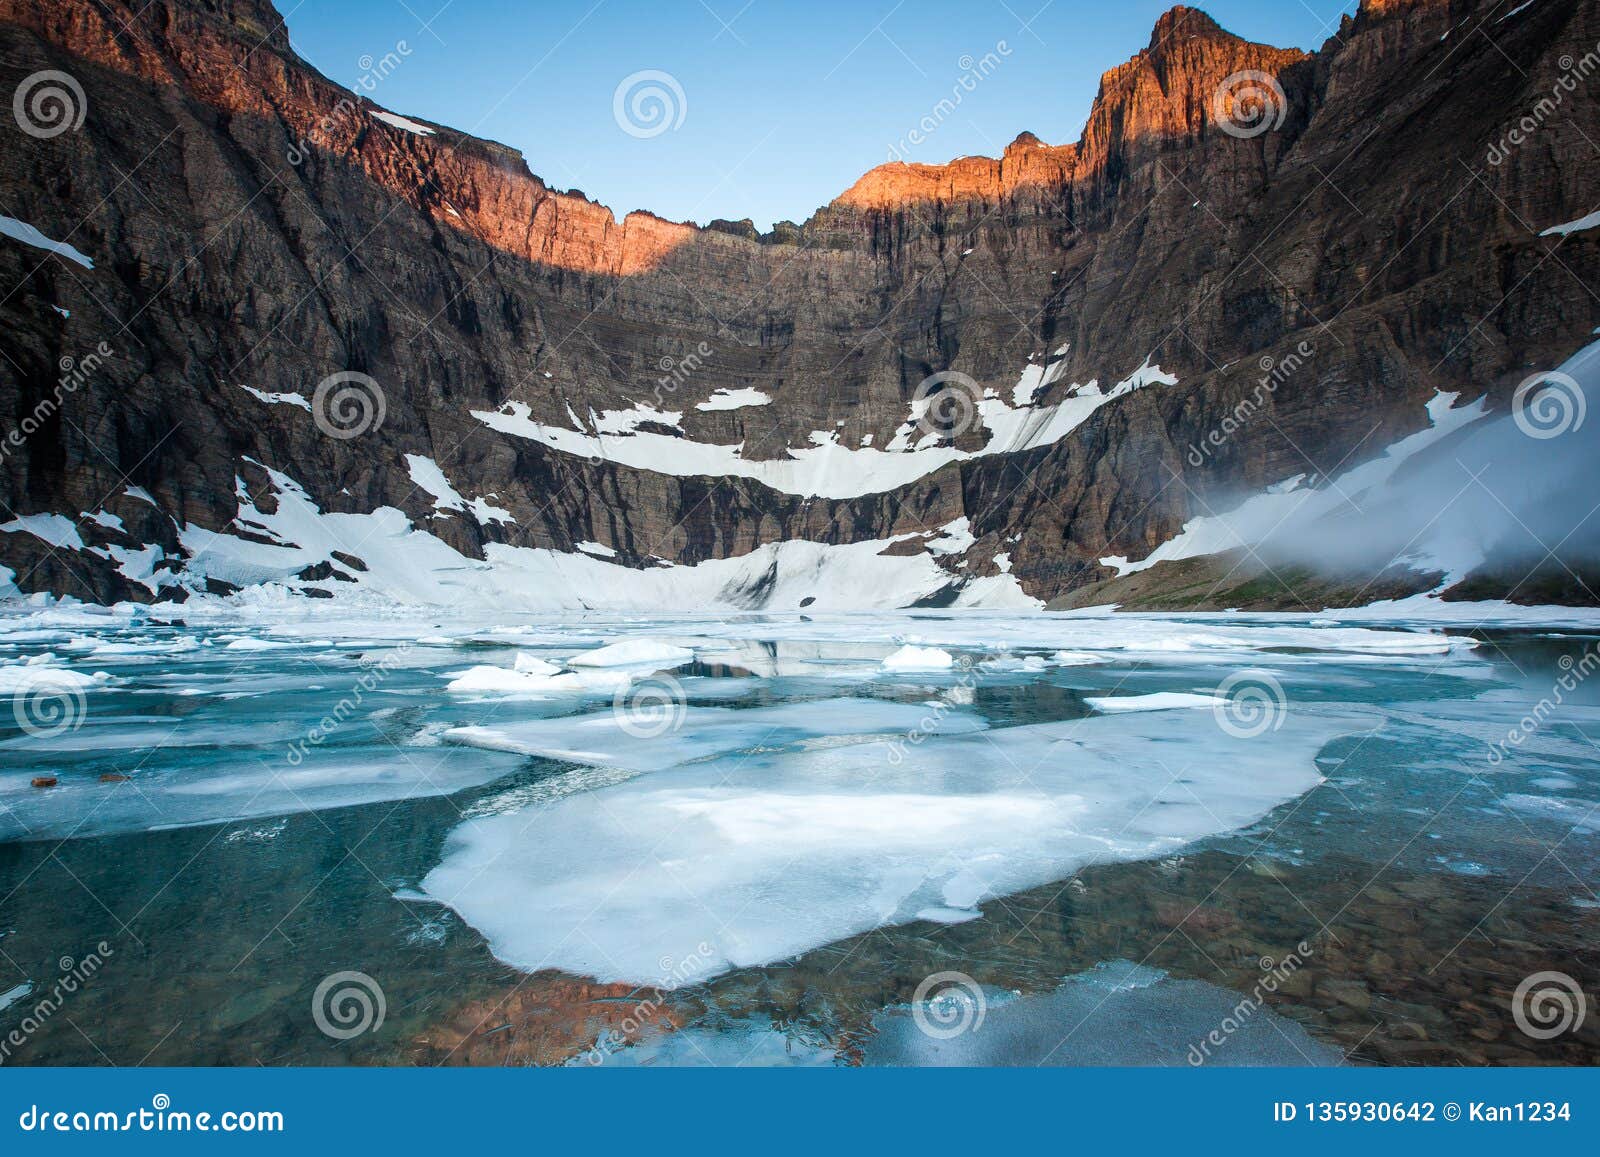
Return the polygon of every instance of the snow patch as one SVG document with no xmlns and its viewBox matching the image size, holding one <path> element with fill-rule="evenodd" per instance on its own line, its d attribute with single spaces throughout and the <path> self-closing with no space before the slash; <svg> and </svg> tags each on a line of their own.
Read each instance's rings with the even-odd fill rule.
<svg viewBox="0 0 1600 1157">
<path fill-rule="evenodd" d="M 717 390 L 706 400 L 696 405 L 696 410 L 707 411 L 723 411 L 767 405 L 772 401 L 770 396 L 759 390 L 752 388 L 732 389 L 722 388 Z"/>
<path fill-rule="evenodd" d="M 10 237 L 25 244 L 51 252 L 77 263 L 87 269 L 94 269 L 93 261 L 87 256 L 70 244 L 52 240 L 32 225 L 11 217 L 0 215 L 0 236 Z"/>
<path fill-rule="evenodd" d="M 372 110 L 371 114 L 374 118 L 394 127 L 418 136 L 430 136 L 436 134 L 434 129 L 394 113 L 383 110 Z"/>
<path fill-rule="evenodd" d="M 12 533 L 27 532 L 56 548 L 84 549 L 85 545 L 77 525 L 72 519 L 56 514 L 42 513 L 17 517 L 8 523 L 0 524 L 0 532 Z"/>
<path fill-rule="evenodd" d="M 1594 228 L 1600 225 L 1600 209 L 1583 217 L 1565 223 L 1552 226 L 1541 231 L 1540 236 L 1565 235 Z"/>
<path fill-rule="evenodd" d="M 300 407 L 310 412 L 312 408 L 310 401 L 300 394 L 295 392 L 268 392 L 246 385 L 240 384 L 241 388 L 264 403 L 271 404 L 288 404 Z"/>
<path fill-rule="evenodd" d="M 812 497 L 850 498 L 897 489 L 949 464 L 971 458 L 1032 449 L 1059 441 L 1108 402 L 1151 384 L 1174 384 L 1178 379 L 1147 361 L 1107 392 L 1094 381 L 1074 388 L 1059 404 L 1039 407 L 1021 400 L 1016 407 L 993 395 L 975 401 L 991 440 L 980 450 L 966 451 L 939 444 L 940 438 L 919 425 L 934 403 L 933 397 L 913 400 L 908 418 L 884 449 L 841 446 L 836 430 L 813 432 L 806 447 L 789 447 L 785 459 L 754 460 L 743 457 L 743 446 L 704 443 L 676 435 L 638 429 L 647 421 L 679 430 L 682 412 L 661 412 L 643 404 L 590 416 L 589 429 L 569 410 L 572 427 L 551 426 L 534 419 L 527 403 L 511 401 L 497 411 L 471 411 L 472 416 L 498 432 L 537 441 L 558 451 L 676 476 L 746 477 L 786 493 Z M 1048 366 L 1028 366 L 1013 391 L 1014 399 L 1031 399 L 1038 390 L 1058 379 L 1066 363 L 1058 361 Z"/>
</svg>

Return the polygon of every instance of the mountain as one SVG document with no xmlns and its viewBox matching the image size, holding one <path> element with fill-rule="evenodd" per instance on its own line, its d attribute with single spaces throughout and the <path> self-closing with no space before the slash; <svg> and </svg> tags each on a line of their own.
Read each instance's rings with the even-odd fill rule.
<svg viewBox="0 0 1600 1157">
<path fill-rule="evenodd" d="M 1470 422 L 1502 421 L 1520 382 L 1564 363 L 1599 325 L 1600 230 L 1578 227 L 1600 204 L 1600 106 L 1582 91 L 1600 61 L 1600 6 L 1556 0 L 1367 0 L 1315 54 L 1250 43 L 1183 6 L 1160 17 L 1147 48 L 1104 75 L 1080 141 L 1053 147 L 1024 132 L 999 157 L 877 167 L 803 224 L 760 235 L 746 222 L 680 223 L 608 208 L 545 184 L 513 149 L 385 109 L 380 75 L 359 94 L 329 82 L 293 52 L 282 17 L 264 0 L 0 0 L 0 85 L 20 108 L 0 161 L 0 520 L 0 558 L 17 589 L 106 602 L 264 591 L 435 602 L 482 598 L 532 607 L 652 605 L 759 607 L 1072 603 L 1090 592 L 1187 605 L 1292 605 L 1457 584 L 1478 594 L 1527 595 L 1483 557 L 1447 564 L 1409 554 L 1352 561 L 1333 577 L 1241 555 L 1206 577 L 1180 558 L 1128 571 L 1195 523 L 1276 489 L 1321 505 L 1343 476 L 1400 444 L 1439 457 Z M 48 89 L 63 96 L 68 124 L 46 124 Z"/>
</svg>

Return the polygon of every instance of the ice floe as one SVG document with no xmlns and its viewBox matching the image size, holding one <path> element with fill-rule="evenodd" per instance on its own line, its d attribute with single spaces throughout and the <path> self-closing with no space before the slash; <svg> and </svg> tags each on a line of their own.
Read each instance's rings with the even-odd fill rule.
<svg viewBox="0 0 1600 1157">
<path fill-rule="evenodd" d="M 695 653 L 691 649 L 647 638 L 625 640 L 572 656 L 569 661 L 571 665 L 581 667 L 611 667 L 649 665 L 658 670 L 672 668 L 693 661 Z"/>
<path fill-rule="evenodd" d="M 528 971 L 553 967 L 612 981 L 647 981 L 658 974 L 660 959 L 706 959 L 703 975 L 786 959 L 813 947 L 938 908 L 969 910 L 989 899 L 1067 876 L 1088 863 L 1165 855 L 1203 837 L 1245 826 L 1321 781 L 1313 757 L 1335 735 L 1372 726 L 1357 713 L 1322 715 L 1293 711 L 1269 745 L 1229 736 L 1205 712 L 1137 713 L 944 736 L 910 747 L 901 740 L 715 756 L 519 812 L 468 820 L 451 833 L 442 860 L 421 886 L 485 935 L 497 957 Z"/>
<path fill-rule="evenodd" d="M 1183 709 L 1214 708 L 1226 706 L 1229 700 L 1215 695 L 1178 692 L 1159 692 L 1139 695 L 1100 697 L 1086 697 L 1085 702 L 1098 711 L 1110 713 Z"/>
<path fill-rule="evenodd" d="M 443 795 L 497 779 L 515 767 L 517 757 L 453 747 L 343 751 L 309 748 L 297 764 L 288 757 L 292 744 L 260 749 L 245 747 L 218 751 L 201 762 L 175 763 L 170 757 L 141 766 L 126 781 L 102 782 L 96 777 L 62 772 L 57 786 L 42 791 L 28 788 L 29 772 L 0 772 L 0 841 L 78 838 L 122 832 L 160 830 L 304 812 L 375 802 Z"/>
<path fill-rule="evenodd" d="M 527 696 L 539 698 L 579 695 L 609 695 L 628 687 L 637 677 L 636 672 L 606 670 L 561 672 L 558 667 L 549 673 L 487 665 L 478 665 L 453 674 L 445 690 L 457 694 Z"/>
</svg>

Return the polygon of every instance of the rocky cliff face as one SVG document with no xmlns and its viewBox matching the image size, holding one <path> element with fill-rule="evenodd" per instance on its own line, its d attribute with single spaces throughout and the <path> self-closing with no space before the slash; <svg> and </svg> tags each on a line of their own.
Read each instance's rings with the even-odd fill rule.
<svg viewBox="0 0 1600 1157">
<path fill-rule="evenodd" d="M 48 135 L 10 131 L 0 166 L 0 214 L 17 223 L 0 243 L 0 412 L 11 438 L 0 466 L 0 558 L 20 588 L 101 600 L 173 597 L 271 579 L 316 595 L 367 581 L 379 568 L 362 517 L 388 506 L 470 564 L 536 550 L 648 573 L 746 559 L 730 586 L 750 606 L 793 595 L 770 543 L 814 543 L 922 567 L 909 596 L 940 602 L 983 591 L 1050 599 L 1111 577 L 1102 556 L 1143 557 L 1201 513 L 1296 474 L 1328 476 L 1427 424 L 1424 403 L 1441 389 L 1503 406 L 1517 381 L 1578 348 L 1596 324 L 1600 231 L 1539 236 L 1600 203 L 1597 104 L 1580 82 L 1553 113 L 1534 112 L 1600 43 L 1597 7 L 1553 0 L 1510 15 L 1489 0 L 1369 1 L 1314 55 L 1244 42 L 1192 8 L 1163 15 L 1146 50 L 1106 74 L 1080 142 L 1050 147 L 1025 132 L 998 158 L 876 168 L 802 227 L 763 238 L 726 222 L 707 229 L 609 209 L 549 187 L 506 147 L 392 114 L 323 78 L 297 57 L 267 0 L 0 0 L 0 88 L 14 93 L 42 71 L 66 73 L 82 91 L 82 126 Z M 1212 444 L 1273 368 L 1292 364 L 1249 418 Z M 1539 123 L 1508 149 L 1505 134 L 1530 117 Z"/>
</svg>

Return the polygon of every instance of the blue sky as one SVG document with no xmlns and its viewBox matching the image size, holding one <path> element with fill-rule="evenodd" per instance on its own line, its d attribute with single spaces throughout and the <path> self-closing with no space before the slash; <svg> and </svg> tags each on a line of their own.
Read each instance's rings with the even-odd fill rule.
<svg viewBox="0 0 1600 1157">
<path fill-rule="evenodd" d="M 936 163 L 967 154 L 996 155 L 1019 131 L 1030 130 L 1051 144 L 1077 140 L 1102 72 L 1145 47 L 1156 19 L 1171 4 L 1148 0 L 814 0 L 567 0 L 300 0 L 278 0 L 297 50 L 330 78 L 352 87 L 373 62 L 391 53 L 400 61 L 369 93 L 380 105 L 519 147 L 534 172 L 558 188 L 577 188 L 621 213 L 642 208 L 679 220 L 752 217 L 763 230 L 777 219 L 803 220 L 900 146 L 908 160 Z M 1215 0 L 1198 6 L 1240 36 L 1282 46 L 1319 47 L 1356 0 Z M 674 109 L 669 127 L 652 135 L 631 135 L 614 116 L 614 98 L 623 79 L 643 71 L 667 73 L 675 84 L 655 82 Z M 907 135 L 987 56 L 987 72 L 922 143 L 911 146 Z M 630 124 L 638 134 L 654 130 L 649 101 Z"/>
</svg>

